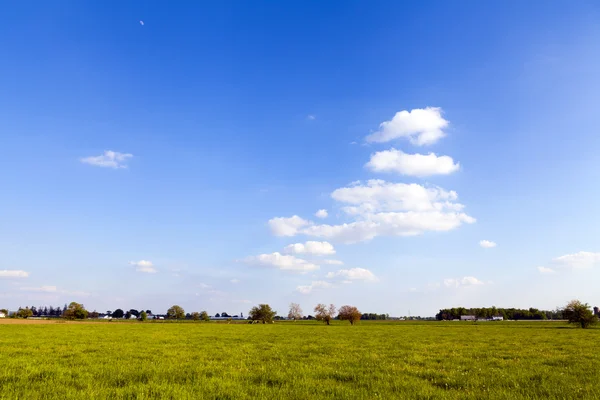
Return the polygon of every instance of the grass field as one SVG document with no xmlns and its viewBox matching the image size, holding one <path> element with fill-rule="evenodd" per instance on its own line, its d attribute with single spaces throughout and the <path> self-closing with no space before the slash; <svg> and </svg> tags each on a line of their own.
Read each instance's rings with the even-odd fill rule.
<svg viewBox="0 0 600 400">
<path fill-rule="evenodd" d="M 428 322 L 366 322 L 353 326 L 337 323 L 327 326 L 314 322 L 286 322 L 265 325 L 201 323 L 96 323 L 0 324 L 0 399 L 200 399 L 279 399 L 348 398 L 483 399 L 600 399 L 600 329 L 574 329 L 558 322 L 502 322 L 498 323 Z"/>
</svg>

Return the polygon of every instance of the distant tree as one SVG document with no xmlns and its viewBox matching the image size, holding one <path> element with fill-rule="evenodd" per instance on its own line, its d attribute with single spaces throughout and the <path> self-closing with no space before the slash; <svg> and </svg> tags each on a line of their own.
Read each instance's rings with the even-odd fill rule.
<svg viewBox="0 0 600 400">
<path fill-rule="evenodd" d="M 198 312 L 192 312 L 191 315 L 191 319 L 195 321 L 199 321 L 200 319 L 200 313 Z"/>
<path fill-rule="evenodd" d="M 49 315 L 48 312 L 49 311 L 47 306 L 46 305 L 43 309 L 42 315 L 46 316 Z"/>
<path fill-rule="evenodd" d="M 224 312 L 222 314 L 221 312 L 221 317 L 226 318 L 230 317 L 230 315 L 228 313 Z"/>
<path fill-rule="evenodd" d="M 33 312 L 32 311 L 29 307 L 23 308 L 19 307 L 18 311 L 17 312 L 17 316 L 20 318 L 27 318 L 33 316 Z"/>
<path fill-rule="evenodd" d="M 93 311 L 88 314 L 88 318 L 93 319 L 97 319 L 99 317 L 99 313 L 95 310 Z"/>
<path fill-rule="evenodd" d="M 7 309 L 0 309 L 0 313 L 4 314 L 7 318 L 9 314 L 9 313 Z"/>
<path fill-rule="evenodd" d="M 361 319 L 361 313 L 356 307 L 347 305 L 345 305 L 340 308 L 338 315 L 338 319 L 342 320 L 346 320 L 350 322 L 351 324 L 352 325 L 357 322 Z"/>
<path fill-rule="evenodd" d="M 263 324 L 272 322 L 274 317 L 277 313 L 271 309 L 271 307 L 267 304 L 260 304 L 254 307 L 250 311 L 250 316 L 252 320 L 258 321 L 262 321 Z"/>
<path fill-rule="evenodd" d="M 299 304 L 295 303 L 290 303 L 289 309 L 288 318 L 294 320 L 294 321 L 302 319 L 303 315 L 302 309 L 301 308 Z"/>
<path fill-rule="evenodd" d="M 45 314 L 49 316 L 54 316 L 55 311 L 53 307 L 51 305 L 48 309 L 48 312 Z"/>
<path fill-rule="evenodd" d="M 34 306 L 33 305 L 30 309 L 32 312 L 32 316 L 37 316 L 37 308 Z"/>
<path fill-rule="evenodd" d="M 68 309 L 66 302 L 62 310 L 62 314 L 63 314 L 67 311 L 67 307 Z"/>
<path fill-rule="evenodd" d="M 202 311 L 201 313 L 200 311 L 200 318 L 204 321 L 209 321 L 210 319 L 210 318 L 207 312 L 206 311 Z"/>
<path fill-rule="evenodd" d="M 599 316 L 600 316 L 600 310 L 596 305 L 593 309 L 594 311 L 594 315 Z"/>
<path fill-rule="evenodd" d="M 125 319 L 130 319 L 132 315 L 130 311 L 125 312 L 125 316 L 124 314 Z"/>
<path fill-rule="evenodd" d="M 142 311 L 140 314 L 140 319 L 142 322 L 147 320 L 148 315 L 146 311 Z"/>
<path fill-rule="evenodd" d="M 330 325 L 330 321 L 334 318 L 336 311 L 336 305 L 330 304 L 328 308 L 325 304 L 318 304 L 314 309 L 316 320 L 325 322 L 328 325 Z"/>
<path fill-rule="evenodd" d="M 216 318 L 220 318 L 221 316 L 218 312 L 215 316 Z"/>
<path fill-rule="evenodd" d="M 63 313 L 64 318 L 73 320 L 74 319 L 83 319 L 87 318 L 88 314 L 88 312 L 84 307 L 83 305 L 76 302 L 71 302 L 68 307 Z"/>
<path fill-rule="evenodd" d="M 240 318 L 244 318 L 243 313 L 240 313 Z"/>
<path fill-rule="evenodd" d="M 130 309 L 129 311 L 130 315 L 134 315 L 137 319 L 138 318 L 140 314 L 138 310 L 134 309 Z"/>
<path fill-rule="evenodd" d="M 174 305 L 168 309 L 167 314 L 167 318 L 172 319 L 184 319 L 185 315 L 185 312 L 183 308 L 177 305 Z"/>
<path fill-rule="evenodd" d="M 112 311 L 108 310 L 106 311 L 106 315 L 111 316 L 112 316 Z"/>
<path fill-rule="evenodd" d="M 588 328 L 597 321 L 597 317 L 595 316 L 587 303 L 583 303 L 578 300 L 572 300 L 567 304 L 563 310 L 563 316 L 567 319 L 569 323 L 581 325 L 581 328 Z"/>
<path fill-rule="evenodd" d="M 147 315 L 152 315 L 152 314 L 151 310 L 147 310 L 145 311 Z"/>
<path fill-rule="evenodd" d="M 110 315 L 114 318 L 120 319 L 124 317 L 124 313 L 125 314 L 123 310 L 119 308 L 120 309 L 117 309 Z"/>
</svg>

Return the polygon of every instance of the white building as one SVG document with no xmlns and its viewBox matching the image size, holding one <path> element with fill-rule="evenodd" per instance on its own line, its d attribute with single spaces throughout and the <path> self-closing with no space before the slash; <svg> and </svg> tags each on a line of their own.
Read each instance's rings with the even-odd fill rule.
<svg viewBox="0 0 600 400">
<path fill-rule="evenodd" d="M 472 315 L 464 315 L 460 317 L 461 322 L 462 321 L 475 321 L 477 320 L 476 316 Z"/>
<path fill-rule="evenodd" d="M 0 318 L 4 318 L 7 316 L 2 312 L 0 312 Z"/>
</svg>

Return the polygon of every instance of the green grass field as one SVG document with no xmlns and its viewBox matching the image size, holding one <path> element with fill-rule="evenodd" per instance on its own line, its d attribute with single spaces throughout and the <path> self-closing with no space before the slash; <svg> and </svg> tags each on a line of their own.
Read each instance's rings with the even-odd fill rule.
<svg viewBox="0 0 600 400">
<path fill-rule="evenodd" d="M 87 323 L 0 324 L 0 399 L 7 399 L 257 399 L 369 398 L 462 399 L 600 399 L 600 329 L 574 329 L 558 322 L 502 322 L 498 323 L 430 322 L 366 322 L 353 326 L 337 322 L 330 327 L 316 322 L 284 322 L 267 325 L 201 323 Z"/>
</svg>

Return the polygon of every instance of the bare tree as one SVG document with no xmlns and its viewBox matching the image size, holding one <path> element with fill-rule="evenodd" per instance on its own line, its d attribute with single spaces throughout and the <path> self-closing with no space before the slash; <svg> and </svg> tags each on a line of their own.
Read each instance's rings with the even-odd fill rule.
<svg viewBox="0 0 600 400">
<path fill-rule="evenodd" d="M 299 304 L 295 303 L 291 303 L 289 307 L 288 319 L 293 319 L 294 321 L 297 320 L 302 319 L 303 315 L 303 312 Z"/>
<path fill-rule="evenodd" d="M 316 319 L 324 322 L 328 325 L 330 325 L 330 321 L 334 318 L 336 311 L 336 305 L 330 304 L 328 308 L 325 304 L 318 304 L 314 310 Z"/>
<path fill-rule="evenodd" d="M 356 307 L 347 305 L 345 305 L 340 308 L 339 312 L 338 317 L 341 320 L 348 320 L 351 324 L 352 325 L 360 320 L 362 314 L 361 313 Z"/>
</svg>

